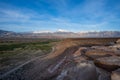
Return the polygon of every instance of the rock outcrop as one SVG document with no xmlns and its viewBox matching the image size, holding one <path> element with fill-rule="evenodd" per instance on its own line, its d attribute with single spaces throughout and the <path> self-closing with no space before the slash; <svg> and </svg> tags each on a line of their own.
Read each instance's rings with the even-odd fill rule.
<svg viewBox="0 0 120 80">
<path fill-rule="evenodd" d="M 112 71 L 120 67 L 120 57 L 114 56 L 110 56 L 112 57 L 105 57 L 96 59 L 95 62 L 96 66 L 97 66 L 104 69 L 108 71 Z"/>
<path fill-rule="evenodd" d="M 95 59 L 103 57 L 115 56 L 116 55 L 112 52 L 98 49 L 92 49 L 87 51 L 86 51 L 85 55 L 90 58 L 93 59 Z"/>
<path fill-rule="evenodd" d="M 115 42 L 118 44 L 120 44 L 120 39 L 119 39 Z"/>
</svg>

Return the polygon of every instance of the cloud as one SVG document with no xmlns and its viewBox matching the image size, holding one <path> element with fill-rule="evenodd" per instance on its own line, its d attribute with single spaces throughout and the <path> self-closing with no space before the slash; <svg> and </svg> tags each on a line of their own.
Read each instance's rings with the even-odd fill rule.
<svg viewBox="0 0 120 80">
<path fill-rule="evenodd" d="M 16 22 L 24 22 L 30 19 L 30 15 L 26 13 L 26 14 L 23 12 L 18 10 L 4 9 L 0 9 L 0 13 L 1 19 L 0 17 L 0 22 L 13 22 L 11 23 Z"/>
<path fill-rule="evenodd" d="M 17 11 L 13 10 L 0 10 L 0 12 L 6 16 L 6 17 L 17 18 L 29 18 L 29 16 L 27 16 Z"/>
<path fill-rule="evenodd" d="M 17 26 L 15 27 L 21 30 L 27 30 L 27 29 L 32 31 L 33 29 L 33 31 L 36 30 L 48 30 L 46 31 L 50 30 L 55 31 L 56 29 L 60 29 L 57 31 L 66 32 L 67 32 L 67 30 L 73 31 L 72 30 L 76 29 L 80 30 L 79 28 L 83 29 L 88 28 L 95 28 L 101 26 L 101 23 L 93 24 L 82 24 L 78 22 L 79 23 L 74 22 L 73 23 L 70 19 L 61 17 L 56 17 L 47 15 L 49 18 L 45 19 L 41 19 L 44 18 L 46 15 L 43 15 L 37 14 L 37 17 L 36 15 L 35 17 L 36 13 L 32 12 L 31 14 L 25 13 L 27 14 L 22 14 L 24 13 L 23 11 L 11 10 L 5 10 L 4 12 L 4 10 L 0 12 L 5 13 L 1 16 L 4 16 L 3 19 L 0 20 L 1 23 L 5 23 L 0 25 L 3 27 L 10 27 L 12 28 L 13 26 Z M 63 29 L 68 29 L 66 30 Z M 17 16 L 14 16 L 15 15 Z"/>
<path fill-rule="evenodd" d="M 27 31 L 28 30 L 38 30 L 42 31 L 46 30 L 49 31 L 54 31 L 58 29 L 60 30 L 58 31 L 67 31 L 65 30 L 71 31 L 90 30 L 96 30 L 100 29 L 109 28 L 109 26 L 113 25 L 113 24 L 118 26 L 120 19 L 118 15 L 119 15 L 115 8 L 110 10 L 107 10 L 106 7 L 107 0 L 85 0 L 82 2 L 75 4 L 77 5 L 72 5 L 73 0 L 58 0 L 60 1 L 54 0 L 38 0 L 33 2 L 37 7 L 33 8 L 29 8 L 27 7 L 21 8 L 17 6 L 6 4 L 6 5 L 4 4 L 2 5 L 0 9 L 0 29 L 4 28 L 4 29 L 9 27 L 9 30 L 11 27 L 11 30 L 15 30 L 14 28 L 16 27 L 17 29 L 22 31 L 23 29 Z M 5 6 L 7 5 L 7 7 L 3 8 L 3 5 Z M 113 12 L 112 14 L 112 11 L 116 11 L 117 12 Z"/>
</svg>

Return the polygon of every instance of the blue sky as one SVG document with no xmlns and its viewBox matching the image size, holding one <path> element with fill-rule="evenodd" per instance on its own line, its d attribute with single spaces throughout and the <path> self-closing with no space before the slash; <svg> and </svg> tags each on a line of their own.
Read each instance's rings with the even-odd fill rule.
<svg viewBox="0 0 120 80">
<path fill-rule="evenodd" d="M 5 30 L 13 31 L 18 32 L 34 31 L 38 30 L 43 31 L 51 31 L 62 30 L 78 32 L 83 31 L 120 31 L 120 0 L 0 0 L 0 29 Z"/>
</svg>

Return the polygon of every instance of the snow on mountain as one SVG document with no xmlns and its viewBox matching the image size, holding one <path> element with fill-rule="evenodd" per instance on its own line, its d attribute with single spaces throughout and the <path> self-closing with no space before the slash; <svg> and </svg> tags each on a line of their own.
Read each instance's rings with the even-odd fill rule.
<svg viewBox="0 0 120 80">
<path fill-rule="evenodd" d="M 60 29 L 58 29 L 57 32 L 70 32 L 68 30 Z"/>
<path fill-rule="evenodd" d="M 38 33 L 53 33 L 51 31 L 45 30 L 43 31 L 34 31 L 32 32 L 37 34 Z"/>
<path fill-rule="evenodd" d="M 76 32 L 70 32 L 66 30 L 60 29 L 59 28 L 56 32 L 48 31 L 50 30 L 40 31 L 35 31 L 27 33 L 19 33 L 8 31 L 0 30 L 0 37 L 26 37 L 33 38 L 38 37 L 36 38 L 47 37 L 52 37 L 50 38 L 54 37 L 58 37 L 57 38 L 59 37 L 64 38 L 73 38 L 88 37 L 120 37 L 120 31 L 98 31 L 100 32 L 95 31 L 89 32 L 89 31 L 74 33 Z"/>
</svg>

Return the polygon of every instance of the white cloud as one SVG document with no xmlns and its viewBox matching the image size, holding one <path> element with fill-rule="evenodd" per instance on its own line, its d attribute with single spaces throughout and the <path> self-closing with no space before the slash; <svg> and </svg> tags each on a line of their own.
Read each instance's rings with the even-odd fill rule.
<svg viewBox="0 0 120 80">
<path fill-rule="evenodd" d="M 35 31 L 35 33 L 44 32 L 48 32 L 53 29 L 55 31 L 57 29 L 61 32 L 68 32 L 67 30 L 71 31 L 74 30 L 80 31 L 81 30 L 97 30 L 101 28 L 99 27 L 103 27 L 101 29 L 104 27 L 107 27 L 110 21 L 114 21 L 114 22 L 118 21 L 119 23 L 120 19 L 117 19 L 116 15 L 115 17 L 115 14 L 104 11 L 103 7 L 104 5 L 103 0 L 97 0 L 99 1 L 91 0 L 85 0 L 84 4 L 81 5 L 81 3 L 75 6 L 69 10 L 68 8 L 67 10 L 67 6 L 69 6 L 67 2 L 67 0 L 61 0 L 57 1 L 55 0 L 51 0 L 49 1 L 45 1 L 52 5 L 52 8 L 55 8 L 58 13 L 59 17 L 58 15 L 57 17 L 48 13 L 44 14 L 42 14 L 36 13 L 40 11 L 33 11 L 30 9 L 20 9 L 16 7 L 13 10 L 8 8 L 4 9 L 0 8 L 0 22 L 5 24 L 1 24 L 0 27 L 7 26 L 5 27 L 10 26 L 10 28 L 17 26 L 24 27 L 26 30 L 30 28 L 33 30 L 46 30 L 44 31 Z M 101 18 L 101 21 L 97 21 L 100 20 Z M 15 24 L 18 23 L 20 24 Z M 45 0 L 41 0 L 43 1 Z M 39 3 L 38 4 L 39 6 Z"/>
</svg>

